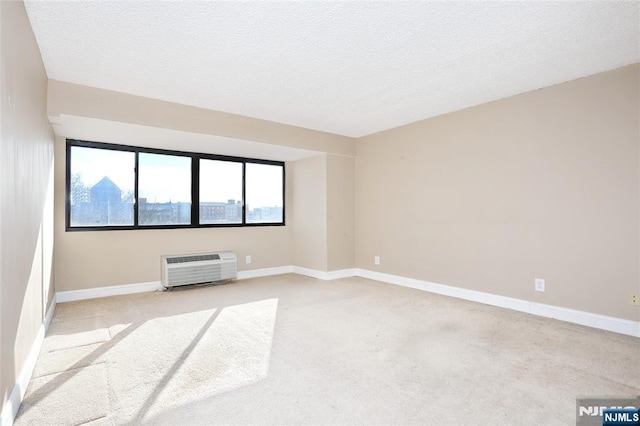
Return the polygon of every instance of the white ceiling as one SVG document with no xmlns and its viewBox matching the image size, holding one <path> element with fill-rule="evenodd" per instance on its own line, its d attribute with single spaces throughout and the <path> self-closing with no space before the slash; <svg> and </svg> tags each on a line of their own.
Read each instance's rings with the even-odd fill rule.
<svg viewBox="0 0 640 426">
<path fill-rule="evenodd" d="M 282 2 L 234 1 L 25 1 L 49 78 L 279 122 L 354 137 L 362 136 L 430 117 L 567 81 L 640 61 L 640 2 L 418 2 L 294 1 Z"/>
</svg>

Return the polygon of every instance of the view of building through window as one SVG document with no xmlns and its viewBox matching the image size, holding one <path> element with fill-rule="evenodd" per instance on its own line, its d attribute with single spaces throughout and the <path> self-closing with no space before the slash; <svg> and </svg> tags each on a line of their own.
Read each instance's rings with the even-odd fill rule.
<svg viewBox="0 0 640 426">
<path fill-rule="evenodd" d="M 281 167 L 267 164 L 246 163 L 246 200 L 247 204 L 250 208 L 247 216 L 247 223 L 275 223 L 283 221 L 283 175 Z"/>
<path fill-rule="evenodd" d="M 138 192 L 139 203 L 138 208 L 138 225 L 160 225 L 191 224 L 191 157 L 146 153 L 139 153 Z"/>
<path fill-rule="evenodd" d="M 243 163 L 237 162 L 200 159 L 200 183 L 199 224 L 222 224 L 226 223 L 233 224 L 242 223 L 242 197 L 243 175 Z"/>
<path fill-rule="evenodd" d="M 169 154 L 139 151 L 138 156 L 138 227 L 159 226 L 190 225 L 192 218 L 192 162 L 198 161 L 200 175 L 196 177 L 198 186 L 197 225 L 284 224 L 284 165 L 238 159 L 225 160 L 200 158 L 184 153 Z M 69 227 L 133 227 L 135 210 L 136 152 L 132 150 L 104 149 L 97 147 L 77 146 L 70 144 L 69 218 Z"/>
<path fill-rule="evenodd" d="M 135 153 L 129 152 L 80 147 L 73 147 L 71 152 L 70 189 L 70 226 L 125 226 L 134 224 L 134 191 L 135 169 Z"/>
</svg>

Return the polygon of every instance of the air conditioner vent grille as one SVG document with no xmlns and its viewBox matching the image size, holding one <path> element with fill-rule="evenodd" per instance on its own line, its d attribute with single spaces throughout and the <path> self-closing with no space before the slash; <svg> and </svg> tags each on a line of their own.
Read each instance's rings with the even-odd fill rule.
<svg viewBox="0 0 640 426">
<path fill-rule="evenodd" d="M 170 264 L 190 262 L 197 262 L 209 260 L 220 260 L 220 255 L 216 253 L 214 254 L 195 255 L 183 256 L 167 257 L 167 263 Z"/>
<path fill-rule="evenodd" d="M 223 252 L 170 256 L 162 256 L 162 285 L 167 288 L 184 285 L 206 283 L 228 280 L 237 278 L 237 263 L 235 253 L 228 251 Z"/>
</svg>

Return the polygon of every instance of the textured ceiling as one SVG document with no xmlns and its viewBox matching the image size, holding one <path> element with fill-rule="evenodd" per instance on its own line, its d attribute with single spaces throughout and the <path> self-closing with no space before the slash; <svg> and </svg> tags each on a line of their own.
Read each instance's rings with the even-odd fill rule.
<svg viewBox="0 0 640 426">
<path fill-rule="evenodd" d="M 305 127 L 355 137 L 362 136 L 430 117 L 634 63 L 640 61 L 640 2 L 327 2 L 101 1 L 25 1 L 49 78 Z"/>
</svg>

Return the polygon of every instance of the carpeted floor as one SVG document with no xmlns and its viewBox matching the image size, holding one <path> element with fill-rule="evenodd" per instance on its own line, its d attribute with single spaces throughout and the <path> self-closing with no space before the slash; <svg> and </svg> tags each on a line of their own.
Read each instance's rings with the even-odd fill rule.
<svg viewBox="0 0 640 426">
<path fill-rule="evenodd" d="M 23 403 L 16 419 L 15 425 L 62 424 L 66 425 L 155 424 L 178 425 L 207 424 L 309 424 L 534 425 L 575 424 L 577 396 L 635 396 L 640 394 L 640 339 L 358 278 L 324 281 L 291 274 L 235 282 L 230 284 L 89 300 L 58 305 Z"/>
</svg>

